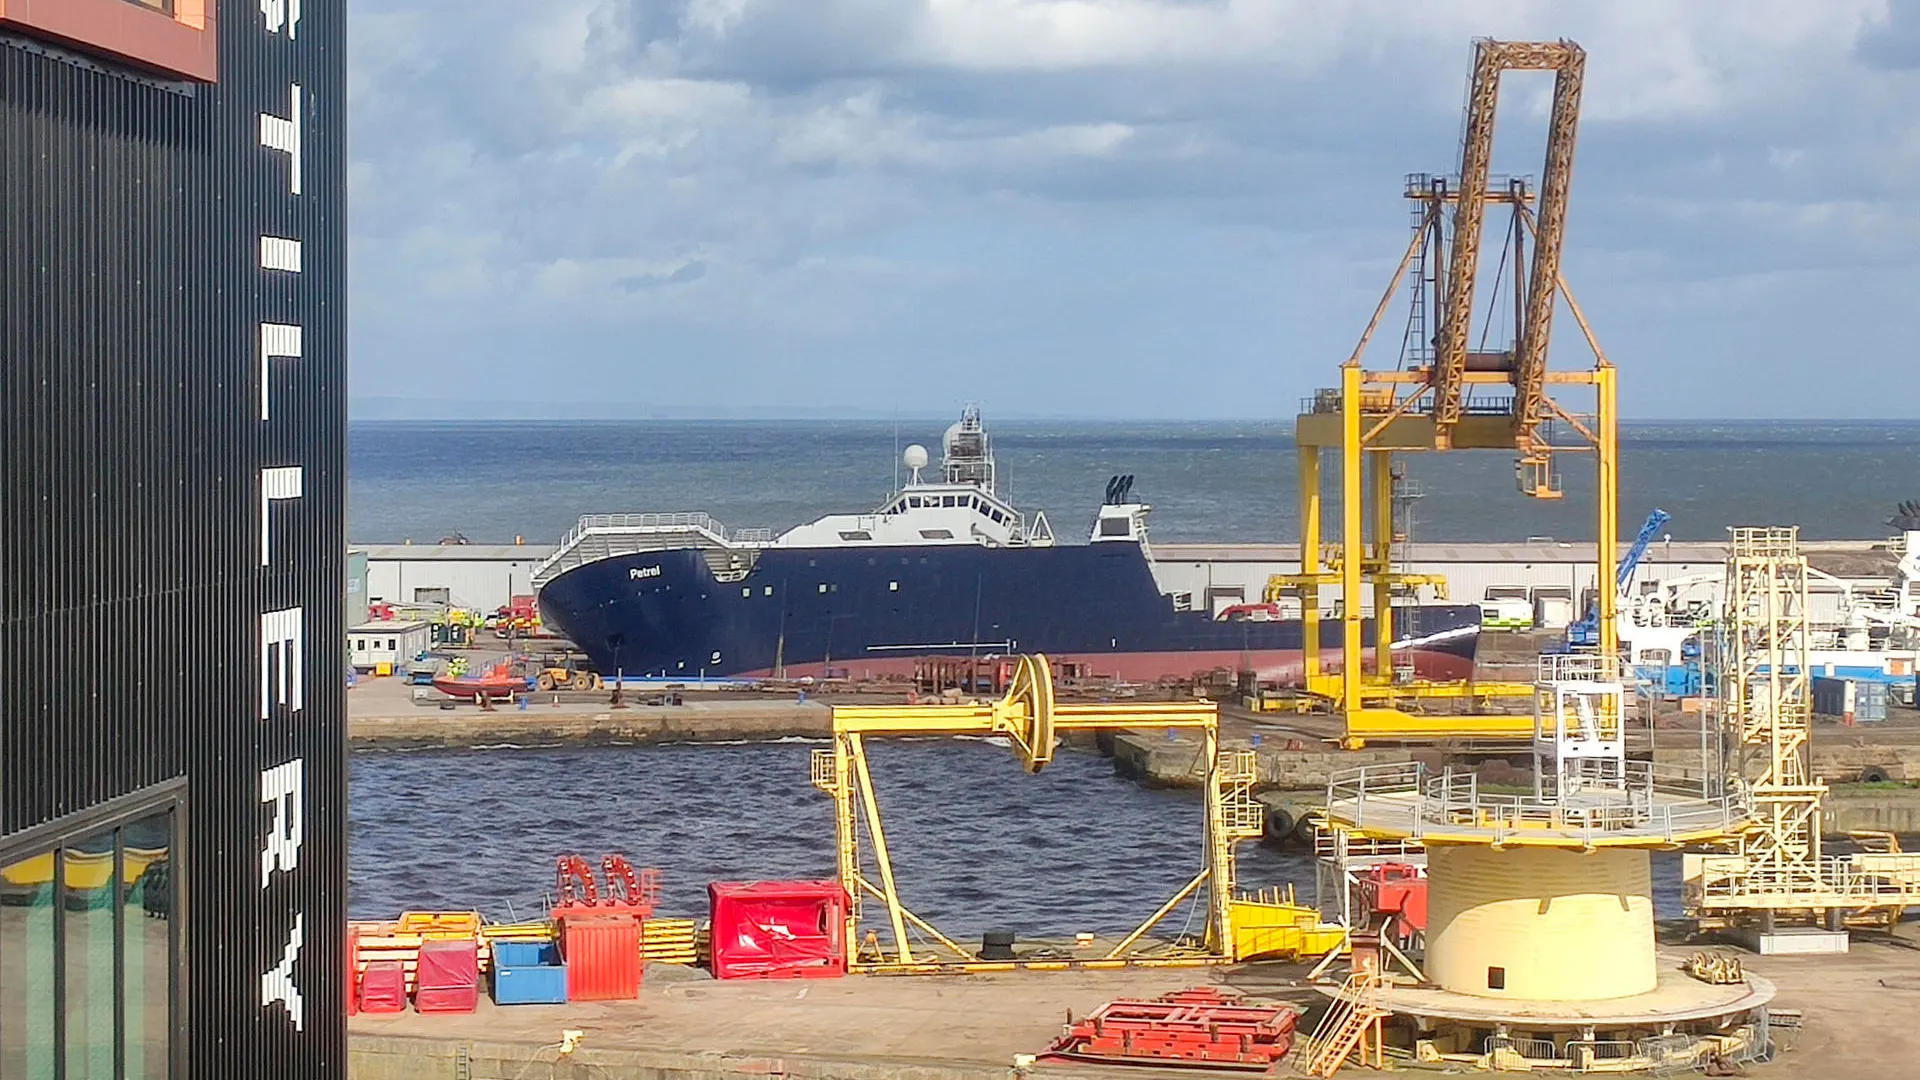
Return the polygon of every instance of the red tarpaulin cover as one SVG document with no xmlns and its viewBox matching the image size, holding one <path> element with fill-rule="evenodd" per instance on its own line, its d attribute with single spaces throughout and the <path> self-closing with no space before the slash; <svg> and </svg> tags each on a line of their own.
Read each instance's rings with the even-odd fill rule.
<svg viewBox="0 0 1920 1080">
<path fill-rule="evenodd" d="M 375 961 L 367 964 L 361 975 L 359 1008 L 361 1012 L 372 1014 L 405 1012 L 407 997 L 404 966 L 398 961 Z"/>
<path fill-rule="evenodd" d="M 478 995 L 476 986 L 470 984 L 462 987 L 430 987 L 423 985 L 417 987 L 415 995 L 415 1009 L 421 1013 L 470 1013 L 475 1011 Z"/>
<path fill-rule="evenodd" d="M 844 922 L 848 906 L 846 892 L 837 881 L 718 882 L 710 883 L 712 967 L 715 978 L 827 978 L 844 976 L 847 964 Z"/>
<path fill-rule="evenodd" d="M 470 939 L 460 940 L 427 940 L 422 942 L 419 950 L 416 984 L 418 988 L 435 990 L 473 988 L 478 985 L 477 941 Z"/>
</svg>

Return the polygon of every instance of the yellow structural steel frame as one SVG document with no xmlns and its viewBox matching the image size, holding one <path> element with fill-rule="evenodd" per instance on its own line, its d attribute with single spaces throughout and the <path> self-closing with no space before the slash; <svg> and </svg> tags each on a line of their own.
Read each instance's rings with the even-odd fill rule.
<svg viewBox="0 0 1920 1080">
<path fill-rule="evenodd" d="M 845 927 L 852 971 L 887 973 L 938 973 L 1030 969 L 1094 969 L 1130 966 L 1195 966 L 1233 961 L 1232 897 L 1235 881 L 1234 844 L 1262 834 L 1262 808 L 1250 797 L 1256 766 L 1252 751 L 1219 751 L 1217 704 L 1210 702 L 1055 704 L 1049 662 L 1040 655 L 1020 657 L 1009 693 L 998 701 L 957 704 L 833 706 L 833 749 L 814 752 L 812 782 L 834 798 L 839 878 L 851 901 Z M 1057 733 L 1127 728 L 1194 730 L 1199 734 L 1208 771 L 1205 793 L 1205 847 L 1201 869 L 1154 914 L 1103 955 L 1083 960 L 983 961 L 914 912 L 902 901 L 867 760 L 868 737 L 977 735 L 1008 737 L 1021 764 L 1031 774 L 1051 762 Z M 1207 919 L 1203 946 L 1136 955 L 1138 943 L 1185 900 L 1205 890 Z M 893 943 L 874 960 L 862 957 L 859 935 L 861 904 L 869 898 L 885 904 Z M 910 940 L 909 926 L 926 940 L 917 946 Z M 866 872 L 870 861 L 877 881 Z"/>
<path fill-rule="evenodd" d="M 1418 406 L 1432 388 L 1425 371 L 1368 372 L 1359 367 L 1358 350 L 1342 368 L 1339 412 L 1301 414 L 1296 423 L 1301 532 L 1301 572 L 1282 577 L 1301 594 L 1305 686 L 1310 693 L 1335 701 L 1345 715 L 1348 739 L 1450 737 L 1531 738 L 1532 715 L 1419 715 L 1402 711 L 1393 702 L 1408 698 L 1532 697 L 1532 683 L 1405 684 L 1394 681 L 1391 656 L 1393 591 L 1412 583 L 1392 571 L 1392 454 L 1434 449 L 1435 420 Z M 1590 423 L 1550 404 L 1584 440 L 1583 445 L 1556 448 L 1555 452 L 1593 452 L 1597 459 L 1597 566 L 1607 569 L 1617 561 L 1618 456 L 1615 369 L 1594 346 L 1600 361 L 1591 370 L 1548 372 L 1548 384 L 1593 386 L 1597 402 Z M 1321 453 L 1327 449 L 1340 451 L 1342 516 L 1336 571 L 1323 568 Z M 1449 449 L 1515 449 L 1515 421 L 1511 415 L 1467 415 L 1454 424 Z M 1342 601 L 1341 669 L 1336 676 L 1322 672 L 1320 659 L 1319 589 L 1324 585 L 1338 585 Z M 1604 569 L 1597 578 L 1599 655 L 1617 652 L 1616 599 Z M 1502 372 L 1467 372 L 1465 381 L 1507 384 L 1511 376 Z M 1363 608 L 1369 600 L 1376 614 L 1372 643 L 1363 640 Z M 1373 650 L 1374 671 L 1364 671 L 1369 643 Z"/>
<path fill-rule="evenodd" d="M 1299 573 L 1274 577 L 1269 593 L 1293 591 L 1302 599 L 1305 689 L 1332 702 L 1345 714 L 1348 746 L 1373 738 L 1531 737 L 1532 718 L 1520 715 L 1417 715 L 1398 708 L 1401 701 L 1440 698 L 1532 697 L 1532 684 L 1395 682 L 1391 659 L 1393 593 L 1431 579 L 1393 571 L 1393 452 L 1498 449 L 1518 452 L 1522 491 L 1541 498 L 1559 497 L 1552 479 L 1555 454 L 1590 451 L 1597 456 L 1599 649 L 1602 656 L 1616 651 L 1615 596 L 1607 582 L 1616 560 L 1618 464 L 1615 372 L 1559 270 L 1586 53 L 1573 42 L 1509 42 L 1483 39 L 1476 42 L 1458 190 L 1451 195 L 1422 195 L 1427 212 L 1343 371 L 1336 412 L 1326 391 L 1296 421 L 1302 559 Z M 1536 242 L 1523 324 L 1504 370 L 1470 370 L 1468 343 L 1485 205 L 1508 201 Z M 1552 70 L 1556 75 L 1538 217 L 1518 194 L 1502 198 L 1487 189 L 1500 76 L 1509 70 Z M 1438 223 L 1451 202 L 1454 225 L 1435 357 L 1431 365 L 1381 373 L 1362 369 L 1361 359 L 1416 256 L 1438 257 Z M 1592 369 L 1549 371 L 1547 347 L 1556 301 L 1563 296 L 1593 355 Z M 1341 453 L 1341 541 L 1335 567 L 1323 566 L 1321 452 L 1336 447 Z M 1321 673 L 1319 591 L 1336 584 L 1342 593 L 1342 670 L 1336 677 Z M 1468 409 L 1466 391 L 1477 385 L 1513 388 L 1512 406 L 1498 413 Z M 1552 398 L 1552 386 L 1591 385 L 1597 402 L 1593 416 L 1578 416 Z M 1362 604 L 1369 599 L 1376 613 L 1373 674 L 1364 674 Z M 1558 420 L 1579 435 L 1579 444 L 1552 446 L 1539 434 L 1542 423 Z"/>
</svg>

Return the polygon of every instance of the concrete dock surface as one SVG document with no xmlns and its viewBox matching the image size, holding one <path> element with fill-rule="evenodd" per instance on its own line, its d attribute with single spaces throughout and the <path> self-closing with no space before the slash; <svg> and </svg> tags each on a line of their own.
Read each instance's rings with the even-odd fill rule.
<svg viewBox="0 0 1920 1080">
<path fill-rule="evenodd" d="M 718 982 L 695 970 L 651 965 L 638 1001 L 496 1007 L 486 1001 L 471 1015 L 358 1016 L 350 1024 L 351 1076 L 356 1080 L 525 1080 L 530 1077 L 591 1077 L 595 1080 L 715 1080 L 744 1076 L 788 1076 L 841 1080 L 905 1077 L 920 1080 L 1002 1080 L 1013 1075 L 1014 1055 L 1039 1053 L 1058 1035 L 1069 1011 L 1078 1017 L 1117 997 L 1146 997 L 1208 983 L 1264 1000 L 1310 1007 L 1319 997 L 1299 982 L 1306 969 L 1293 964 L 1254 964 L 1223 968 L 993 974 L 974 976 L 855 976 L 837 980 Z M 1861 1080 L 1910 1077 L 1920 1056 L 1920 1027 L 1904 1019 L 1920 1006 L 1920 928 L 1910 924 L 1894 935 L 1859 933 L 1845 956 L 1741 956 L 1745 968 L 1776 983 L 1775 1008 L 1803 1010 L 1805 1024 L 1795 1047 L 1769 1064 L 1750 1067 L 1751 1075 Z M 1194 1072 L 1042 1064 L 1029 1076 L 1086 1078 L 1192 1076 Z M 1660 949 L 1661 964 L 1674 967 L 1699 946 L 1672 944 Z M 567 1028 L 585 1032 L 579 1049 L 563 1059 L 558 1046 Z"/>
<path fill-rule="evenodd" d="M 774 698 L 723 692 L 687 692 L 679 705 L 648 704 L 660 694 L 630 694 L 625 708 L 612 708 L 609 693 L 557 692 L 529 694 L 525 709 L 512 702 L 483 710 L 467 701 L 440 708 L 444 695 L 430 688 L 408 686 L 399 678 L 364 679 L 347 694 L 349 742 L 353 749 L 408 749 L 512 746 L 625 745 L 667 742 L 763 741 L 792 736 L 827 737 L 831 732 L 831 713 L 826 705 L 793 697 Z"/>
</svg>

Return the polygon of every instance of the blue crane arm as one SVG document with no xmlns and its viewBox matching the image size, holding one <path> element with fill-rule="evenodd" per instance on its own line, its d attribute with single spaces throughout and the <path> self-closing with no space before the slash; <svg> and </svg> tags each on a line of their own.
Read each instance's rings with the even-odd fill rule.
<svg viewBox="0 0 1920 1080">
<path fill-rule="evenodd" d="M 1624 590 L 1632 578 L 1638 565 L 1661 530 L 1671 519 L 1671 515 L 1656 507 L 1649 515 L 1629 549 L 1621 559 L 1616 568 L 1616 592 Z"/>
<path fill-rule="evenodd" d="M 1634 574 L 1638 565 L 1664 526 L 1671 520 L 1671 515 L 1656 507 L 1649 515 L 1632 544 L 1616 565 L 1615 582 L 1616 595 L 1624 593 Z M 1598 607 L 1597 603 L 1585 611 L 1580 619 L 1569 627 L 1566 640 L 1573 645 L 1594 646 L 1598 641 Z"/>
</svg>

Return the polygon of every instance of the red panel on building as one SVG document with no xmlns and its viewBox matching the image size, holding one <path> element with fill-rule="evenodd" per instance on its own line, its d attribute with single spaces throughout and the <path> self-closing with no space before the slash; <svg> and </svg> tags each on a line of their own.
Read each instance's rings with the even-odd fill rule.
<svg viewBox="0 0 1920 1080">
<path fill-rule="evenodd" d="M 18 30 L 106 58 L 128 61 L 140 67 L 201 82 L 214 82 L 217 74 L 217 0 L 173 0 L 165 4 L 143 0 L 0 0 L 0 27 Z"/>
<path fill-rule="evenodd" d="M 844 937 L 849 898 L 838 881 L 717 882 L 710 884 L 712 967 L 715 978 L 833 978 L 847 974 L 847 949 Z"/>
</svg>

